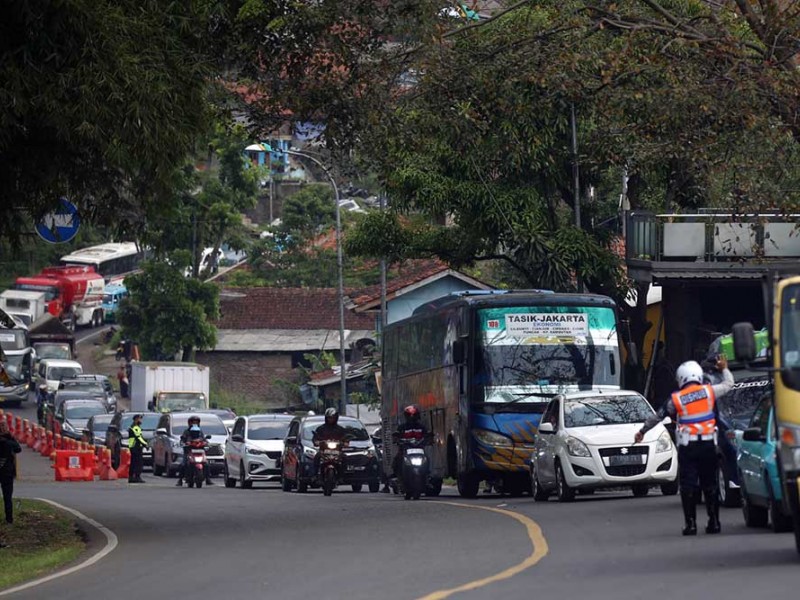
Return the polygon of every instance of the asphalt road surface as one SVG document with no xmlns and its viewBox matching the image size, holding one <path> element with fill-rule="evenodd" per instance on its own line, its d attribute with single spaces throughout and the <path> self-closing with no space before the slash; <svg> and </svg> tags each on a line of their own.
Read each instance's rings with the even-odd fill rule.
<svg viewBox="0 0 800 600">
<path fill-rule="evenodd" d="M 273 483 L 250 490 L 226 489 L 222 484 L 200 490 L 174 487 L 175 480 L 145 475 L 146 485 L 130 485 L 124 482 L 56 483 L 47 480 L 46 462 L 26 450 L 17 495 L 52 499 L 84 513 L 112 530 L 119 537 L 119 547 L 90 568 L 11 596 L 15 598 L 85 599 L 134 594 L 138 598 L 195 595 L 204 598 L 400 598 L 591 598 L 595 599 L 764 597 L 765 593 L 793 598 L 800 583 L 800 566 L 791 535 L 745 529 L 739 509 L 722 510 L 723 534 L 684 539 L 680 534 L 681 518 L 678 498 L 657 495 L 636 499 L 628 493 L 602 493 L 581 497 L 573 504 L 535 503 L 530 497 L 510 498 L 492 495 L 465 502 L 447 487 L 440 498 L 411 502 L 389 494 L 354 493 L 341 489 L 328 499 L 317 491 L 284 493 Z M 464 586 L 466 590 L 448 595 L 447 591 Z"/>
</svg>

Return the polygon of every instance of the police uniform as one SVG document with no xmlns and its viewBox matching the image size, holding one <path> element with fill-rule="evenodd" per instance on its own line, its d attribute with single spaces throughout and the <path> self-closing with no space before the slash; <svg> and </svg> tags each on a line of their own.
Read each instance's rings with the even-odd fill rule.
<svg viewBox="0 0 800 600">
<path fill-rule="evenodd" d="M 131 462 L 129 470 L 129 483 L 144 483 L 141 477 L 143 466 L 143 449 L 148 445 L 142 435 L 142 430 L 141 426 L 136 424 L 137 417 L 141 415 L 134 415 L 133 423 L 128 430 L 128 444 L 131 454 Z"/>
<path fill-rule="evenodd" d="M 696 535 L 696 493 L 699 488 L 704 493 L 708 517 L 707 534 L 720 532 L 719 515 L 719 503 L 717 485 L 716 432 L 717 398 L 734 388 L 734 380 L 730 371 L 725 367 L 721 372 L 723 381 L 715 385 L 704 384 L 694 381 L 685 384 L 681 389 L 674 392 L 655 415 L 646 421 L 640 432 L 644 434 L 667 416 L 676 421 L 676 440 L 678 448 L 679 473 L 681 497 L 685 520 L 684 535 Z"/>
</svg>

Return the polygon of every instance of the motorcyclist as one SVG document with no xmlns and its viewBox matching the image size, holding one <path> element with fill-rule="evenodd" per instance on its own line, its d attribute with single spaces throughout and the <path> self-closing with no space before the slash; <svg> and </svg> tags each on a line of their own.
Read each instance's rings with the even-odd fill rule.
<svg viewBox="0 0 800 600">
<path fill-rule="evenodd" d="M 421 413 L 416 405 L 409 405 L 404 410 L 404 422 L 398 424 L 396 431 L 393 433 L 393 437 L 396 441 L 403 440 L 420 440 L 427 443 L 429 440 L 429 433 L 421 420 Z M 401 471 L 402 460 L 403 452 L 402 445 L 398 444 L 396 453 L 392 462 L 393 473 L 392 477 L 397 478 Z"/>
<path fill-rule="evenodd" d="M 181 435 L 180 439 L 184 452 L 183 461 L 179 473 L 179 478 L 176 484 L 177 487 L 182 486 L 186 470 L 189 466 L 189 458 L 191 454 L 191 450 L 189 444 L 193 441 L 201 439 L 205 441 L 205 436 L 200 426 L 201 418 L 196 415 L 191 415 L 188 420 L 188 426 Z M 210 478 L 210 473 L 207 461 L 204 465 L 204 475 L 206 485 L 214 485 Z"/>
<path fill-rule="evenodd" d="M 312 438 L 312 442 L 316 445 L 323 441 L 332 440 L 345 442 L 349 436 L 346 429 L 338 424 L 339 413 L 335 408 L 331 407 L 326 409 L 324 416 L 324 423 L 315 429 Z M 320 454 L 318 451 L 314 458 L 314 469 L 315 473 L 319 473 L 320 459 Z"/>
</svg>

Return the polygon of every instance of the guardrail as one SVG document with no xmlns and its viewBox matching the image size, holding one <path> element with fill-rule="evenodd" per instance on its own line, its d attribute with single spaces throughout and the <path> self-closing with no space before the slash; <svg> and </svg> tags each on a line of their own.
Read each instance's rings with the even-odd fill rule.
<svg viewBox="0 0 800 600">
<path fill-rule="evenodd" d="M 800 257 L 800 215 L 775 214 L 771 213 L 742 214 L 720 211 L 702 211 L 691 214 L 666 213 L 661 214 L 645 211 L 627 211 L 626 216 L 626 255 L 628 259 L 652 261 L 703 261 L 710 262 L 749 259 L 783 259 Z"/>
</svg>

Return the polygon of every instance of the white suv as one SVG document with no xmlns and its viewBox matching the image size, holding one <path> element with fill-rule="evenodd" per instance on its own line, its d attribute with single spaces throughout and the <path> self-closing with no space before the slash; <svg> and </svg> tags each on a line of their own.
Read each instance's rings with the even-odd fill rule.
<svg viewBox="0 0 800 600">
<path fill-rule="evenodd" d="M 644 397 L 633 391 L 616 390 L 571 393 L 554 397 L 542 416 L 531 461 L 531 487 L 535 500 L 544 501 L 554 491 L 562 502 L 573 501 L 576 491 L 618 487 L 630 487 L 636 497 L 647 495 L 652 485 L 660 485 L 663 495 L 677 494 L 677 451 L 664 424 L 660 423 L 647 432 L 641 444 L 634 444 L 634 436 L 646 419 L 654 415 L 654 411 Z"/>
<path fill-rule="evenodd" d="M 226 487 L 235 487 L 237 480 L 242 488 L 251 488 L 254 481 L 279 481 L 281 477 L 280 459 L 284 446 L 284 440 L 293 416 L 278 414 L 264 414 L 238 417 L 235 422 L 225 452 L 224 475 Z"/>
</svg>

